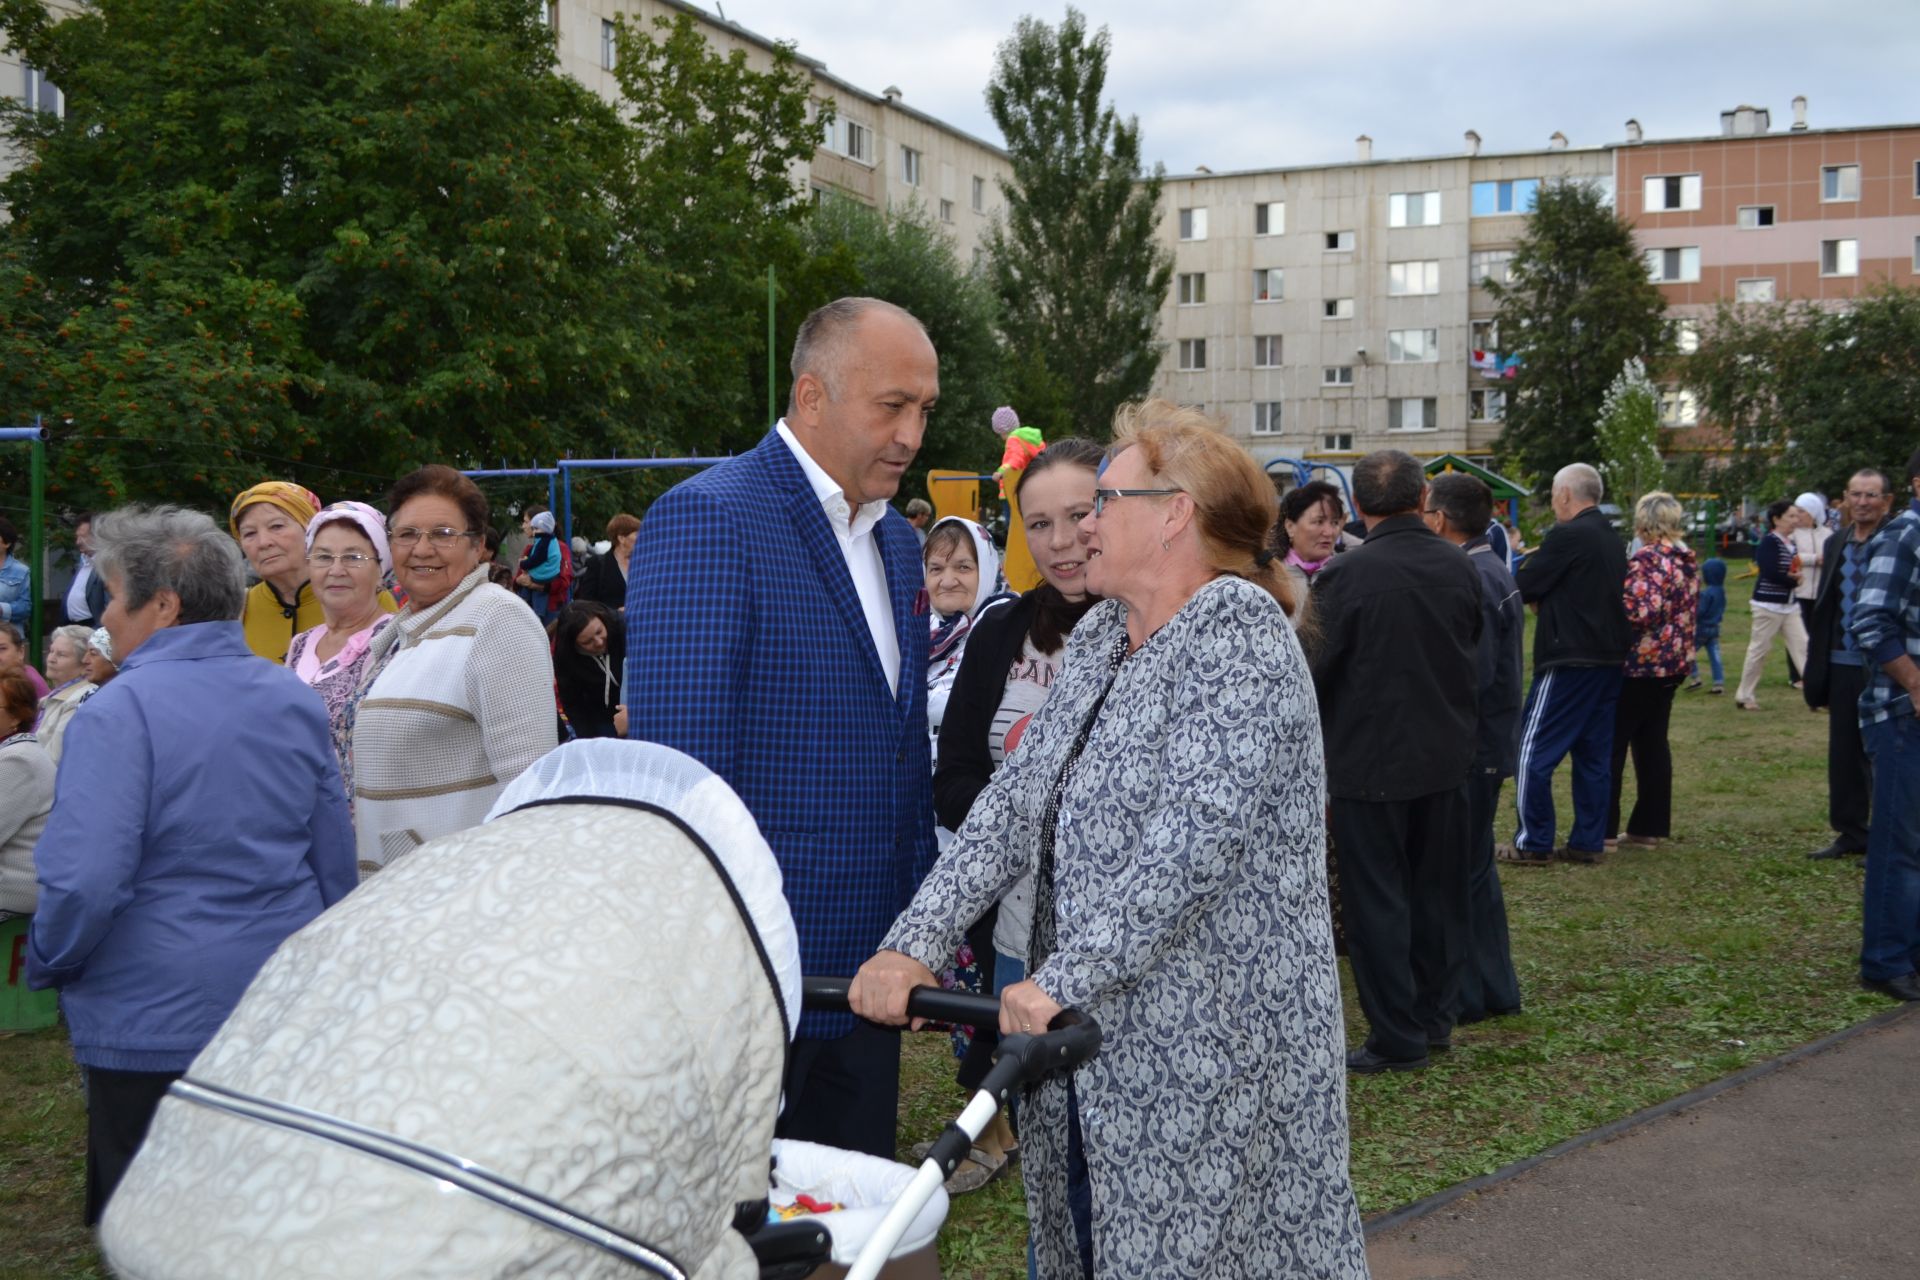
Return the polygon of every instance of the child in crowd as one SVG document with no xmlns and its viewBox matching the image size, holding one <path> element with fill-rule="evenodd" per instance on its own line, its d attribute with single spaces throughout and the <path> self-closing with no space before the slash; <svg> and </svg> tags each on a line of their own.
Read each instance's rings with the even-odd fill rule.
<svg viewBox="0 0 1920 1280">
<path fill-rule="evenodd" d="M 1708 655 L 1713 680 L 1711 694 L 1724 694 L 1724 673 L 1720 649 L 1720 631 L 1726 607 L 1726 593 L 1724 585 L 1727 573 L 1726 561 L 1713 556 L 1704 562 L 1701 572 L 1704 585 L 1699 593 L 1696 628 L 1696 647 Z M 1692 690 L 1702 688 L 1699 664 L 1696 655 L 1687 688 Z"/>
</svg>

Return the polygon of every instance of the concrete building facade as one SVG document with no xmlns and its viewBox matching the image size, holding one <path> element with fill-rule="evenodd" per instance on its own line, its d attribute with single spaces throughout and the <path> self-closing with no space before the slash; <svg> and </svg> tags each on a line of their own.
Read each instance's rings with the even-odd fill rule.
<svg viewBox="0 0 1920 1280">
<path fill-rule="evenodd" d="M 1557 133 L 1542 150 L 1484 156 L 1472 131 L 1458 155 L 1409 160 L 1375 159 L 1367 137 L 1350 164 L 1169 177 L 1163 195 L 1163 235 L 1175 258 L 1175 278 L 1162 314 L 1163 359 L 1153 391 L 1218 416 L 1263 462 L 1283 456 L 1342 465 L 1373 449 L 1395 446 L 1424 457 L 1450 453 L 1485 459 L 1498 439 L 1508 386 L 1488 278 L 1504 279 L 1538 183 L 1563 179 L 1595 182 L 1635 226 L 1652 275 L 1666 295 L 1683 351 L 1696 340 L 1700 321 L 1720 301 L 1804 300 L 1841 306 L 1882 281 L 1920 282 L 1920 125 L 1814 130 L 1805 126 L 1805 100 L 1796 100 L 1796 125 L 1771 132 L 1768 112 L 1746 106 L 1724 113 L 1720 135 L 1649 143 L 1629 120 L 1626 141 L 1574 149 Z M 1690 394 L 1674 386 L 1663 397 L 1663 419 L 1670 428 L 1693 428 L 1700 419 Z"/>
</svg>

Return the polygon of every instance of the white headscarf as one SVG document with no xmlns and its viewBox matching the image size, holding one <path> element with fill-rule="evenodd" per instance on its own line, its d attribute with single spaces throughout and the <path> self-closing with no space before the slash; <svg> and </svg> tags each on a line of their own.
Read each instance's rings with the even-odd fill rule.
<svg viewBox="0 0 1920 1280">
<path fill-rule="evenodd" d="M 979 572 L 975 596 L 967 612 L 970 618 L 976 616 L 989 599 L 1005 590 L 1001 582 L 1001 566 L 999 554 L 986 530 L 976 522 L 955 516 L 947 516 L 936 522 L 928 531 L 930 541 L 934 533 L 944 525 L 957 524 L 964 527 L 972 538 Z M 940 624 L 936 615 L 935 628 Z"/>
</svg>

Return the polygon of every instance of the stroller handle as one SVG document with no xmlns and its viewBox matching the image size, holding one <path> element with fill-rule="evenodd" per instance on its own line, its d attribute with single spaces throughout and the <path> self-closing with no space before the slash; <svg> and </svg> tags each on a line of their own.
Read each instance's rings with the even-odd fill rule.
<svg viewBox="0 0 1920 1280">
<path fill-rule="evenodd" d="M 1039 1035 L 1020 1033 L 1002 1037 L 992 1057 L 997 1069 L 993 1078 L 1004 1085 L 1033 1082 L 1056 1070 L 1072 1070 L 1093 1058 L 1102 1044 L 1102 1030 L 1094 1018 L 1079 1009 L 1064 1009 L 1052 1019 L 1046 1032 Z M 907 1016 L 986 1029 L 998 1029 L 1001 1004 L 997 998 L 950 991 L 923 985 L 909 992 Z M 802 979 L 803 1008 L 826 1012 L 850 1012 L 850 979 L 833 977 L 807 977 Z"/>
</svg>

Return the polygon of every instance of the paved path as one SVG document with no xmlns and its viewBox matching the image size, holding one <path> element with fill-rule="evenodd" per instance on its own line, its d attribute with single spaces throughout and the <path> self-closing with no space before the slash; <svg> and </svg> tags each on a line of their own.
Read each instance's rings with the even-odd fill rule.
<svg viewBox="0 0 1920 1280">
<path fill-rule="evenodd" d="M 1734 1280 L 1810 1278 L 1825 1280 L 1915 1280 L 1920 1270 L 1920 1013 L 1910 1013 L 1693 1106 L 1640 1125 L 1609 1141 L 1570 1152 L 1430 1214 L 1383 1231 L 1369 1242 L 1373 1280 Z"/>
</svg>

